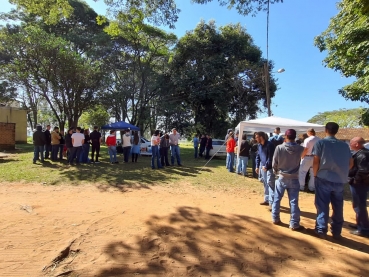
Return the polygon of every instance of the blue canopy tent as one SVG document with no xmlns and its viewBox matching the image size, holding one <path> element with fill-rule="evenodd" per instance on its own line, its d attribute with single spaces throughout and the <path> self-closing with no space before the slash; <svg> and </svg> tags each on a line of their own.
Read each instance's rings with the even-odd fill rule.
<svg viewBox="0 0 369 277">
<path fill-rule="evenodd" d="M 119 121 L 121 122 L 117 122 L 105 125 L 100 128 L 104 130 L 108 129 L 123 130 L 128 129 L 136 131 L 139 131 L 140 129 L 140 128 L 131 124 L 127 123 L 123 121 Z"/>
</svg>

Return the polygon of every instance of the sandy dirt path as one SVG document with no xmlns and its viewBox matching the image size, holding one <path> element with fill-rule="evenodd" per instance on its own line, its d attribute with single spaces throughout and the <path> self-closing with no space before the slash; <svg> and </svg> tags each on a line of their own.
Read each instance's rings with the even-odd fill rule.
<svg viewBox="0 0 369 277">
<path fill-rule="evenodd" d="M 277 227 L 271 223 L 270 211 L 259 205 L 261 198 L 259 194 L 246 188 L 214 191 L 202 190 L 186 184 L 179 184 L 166 187 L 109 188 L 95 185 L 71 186 L 50 186 L 23 184 L 1 184 L 0 189 L 0 276 L 96 276 L 100 277 L 113 276 L 315 276 L 369 276 L 369 239 L 349 235 L 348 222 L 354 222 L 354 213 L 349 202 L 345 203 L 345 223 L 342 240 L 337 242 L 332 239 L 321 240 L 308 233 L 291 232 L 287 224 Z M 314 196 L 303 193 L 300 198 L 302 217 L 301 223 L 308 228 L 313 228 L 315 217 Z M 285 196 L 281 216 L 281 221 L 288 224 L 289 218 L 288 202 Z"/>
</svg>

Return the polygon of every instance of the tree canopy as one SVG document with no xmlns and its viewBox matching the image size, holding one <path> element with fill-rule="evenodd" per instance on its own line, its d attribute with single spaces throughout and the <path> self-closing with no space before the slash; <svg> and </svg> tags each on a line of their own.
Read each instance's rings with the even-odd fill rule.
<svg viewBox="0 0 369 277">
<path fill-rule="evenodd" d="M 328 122 L 335 122 L 342 128 L 355 128 L 362 127 L 365 125 L 362 119 L 362 116 L 366 109 L 360 108 L 356 108 L 354 109 L 343 109 L 319 113 L 310 119 L 309 118 L 308 122 L 317 124 L 324 125 Z"/>
</svg>

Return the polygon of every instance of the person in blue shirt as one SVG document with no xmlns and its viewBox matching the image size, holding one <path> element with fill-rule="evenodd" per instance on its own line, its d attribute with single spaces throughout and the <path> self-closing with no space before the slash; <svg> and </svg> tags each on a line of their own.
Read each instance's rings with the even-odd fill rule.
<svg viewBox="0 0 369 277">
<path fill-rule="evenodd" d="M 275 149 L 274 145 L 266 139 L 266 134 L 263 132 L 257 132 L 255 135 L 255 139 L 258 143 L 258 151 L 256 157 L 256 167 L 255 172 L 259 175 L 259 171 L 264 185 L 264 201 L 259 204 L 262 205 L 269 205 L 269 209 L 271 210 L 273 202 L 275 186 L 275 176 L 273 172 L 272 166 L 272 162 Z"/>
<path fill-rule="evenodd" d="M 348 173 L 353 164 L 352 156 L 349 146 L 344 142 L 339 140 L 335 137 L 340 126 L 334 122 L 328 122 L 325 127 L 326 138 L 316 142 L 312 151 L 312 155 L 314 155 L 313 168 L 315 187 L 315 205 L 317 210 L 317 214 L 315 230 L 316 235 L 320 238 L 325 239 L 328 230 L 329 210 L 329 206 L 331 203 L 333 212 L 331 218 L 331 231 L 334 239 L 340 239 L 344 220 L 343 215 L 343 202 L 344 184 L 348 182 Z"/>
<path fill-rule="evenodd" d="M 193 139 L 194 149 L 195 150 L 194 153 L 194 158 L 197 159 L 198 155 L 199 139 L 197 134 L 196 134 Z"/>
<path fill-rule="evenodd" d="M 279 145 L 283 144 L 284 140 L 284 137 L 280 134 L 281 130 L 280 132 L 280 127 L 276 127 L 274 131 L 274 135 L 269 138 L 269 141 L 272 142 L 275 147 L 277 147 Z"/>
</svg>

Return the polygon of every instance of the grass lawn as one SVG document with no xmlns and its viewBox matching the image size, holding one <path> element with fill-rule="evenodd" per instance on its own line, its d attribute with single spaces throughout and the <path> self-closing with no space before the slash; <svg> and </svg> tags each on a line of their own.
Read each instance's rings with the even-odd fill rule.
<svg viewBox="0 0 369 277">
<path fill-rule="evenodd" d="M 174 186 L 179 182 L 206 188 L 219 188 L 224 189 L 251 186 L 261 191 L 263 186 L 256 179 L 246 178 L 233 173 L 229 173 L 225 167 L 225 158 L 213 158 L 205 168 L 206 159 L 194 159 L 193 154 L 193 149 L 191 144 L 181 144 L 181 151 L 182 167 L 175 166 L 157 170 L 152 170 L 150 165 L 151 161 L 151 157 L 140 156 L 137 163 L 123 163 L 123 156 L 118 156 L 119 164 L 110 164 L 106 146 L 102 146 L 100 160 L 101 164 L 82 164 L 78 166 L 68 166 L 65 161 L 52 162 L 51 160 L 47 160 L 42 165 L 39 161 L 36 165 L 32 163 L 33 153 L 33 145 L 29 143 L 17 145 L 17 150 L 10 153 L 8 157 L 0 159 L 0 180 L 8 182 L 41 183 L 50 185 L 67 184 L 77 185 L 83 183 L 92 183 L 104 185 L 142 187 L 153 185 Z M 249 168 L 247 173 L 251 174 L 251 169 Z"/>
</svg>

